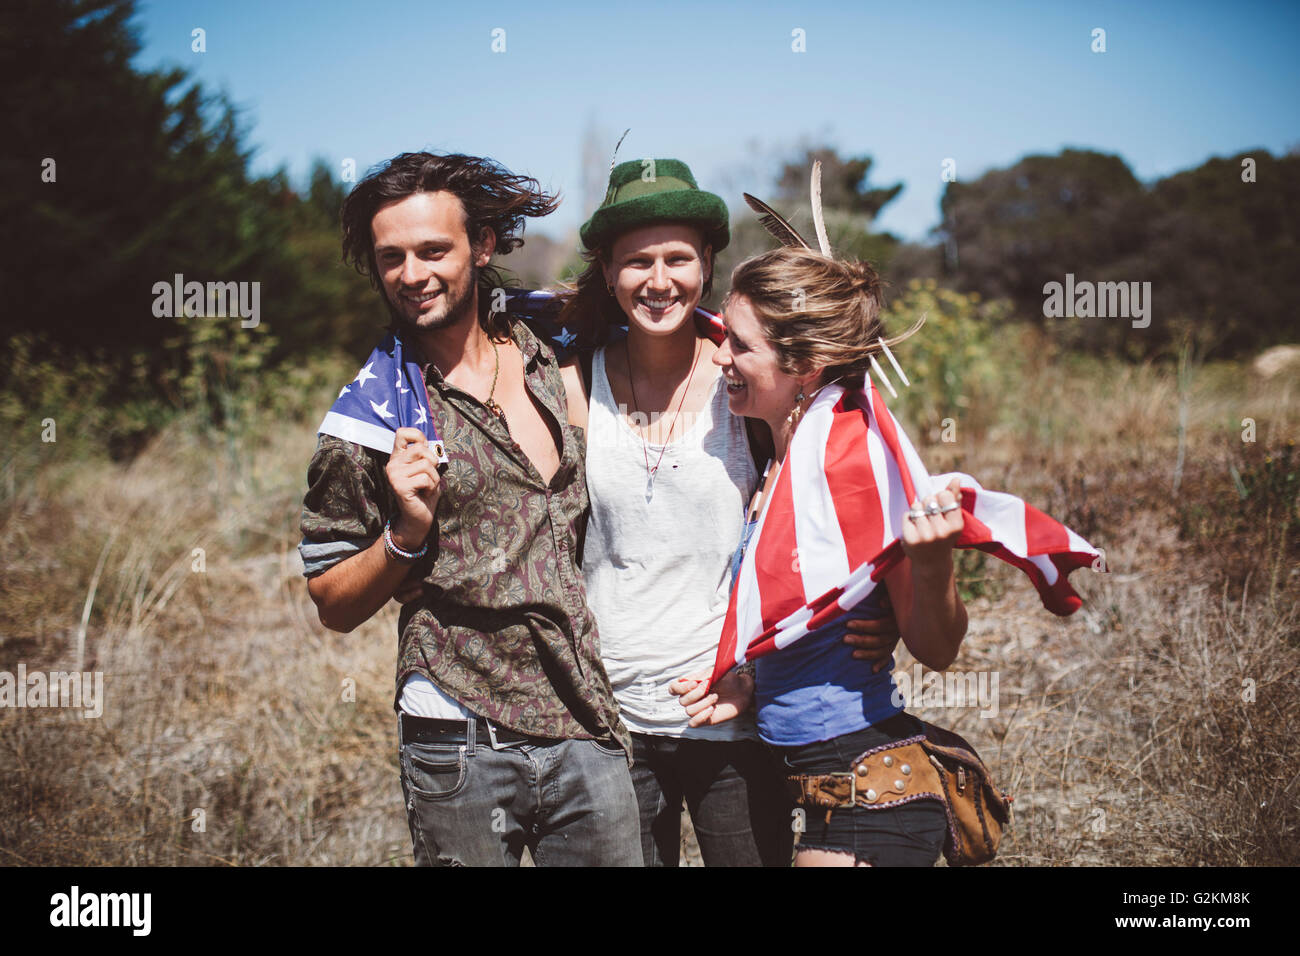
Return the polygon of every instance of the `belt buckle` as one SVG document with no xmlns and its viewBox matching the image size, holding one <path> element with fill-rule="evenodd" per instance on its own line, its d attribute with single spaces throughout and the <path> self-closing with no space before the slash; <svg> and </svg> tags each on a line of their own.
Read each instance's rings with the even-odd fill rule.
<svg viewBox="0 0 1300 956">
<path fill-rule="evenodd" d="M 856 783 L 857 775 L 852 770 L 847 772 L 832 772 L 825 775 L 828 776 L 846 776 L 850 778 L 850 795 L 847 802 L 835 808 L 851 807 L 856 805 Z"/>
<path fill-rule="evenodd" d="M 499 742 L 497 738 L 497 729 L 494 723 L 486 718 L 482 719 L 487 728 L 488 735 L 492 749 L 499 750 L 514 746 L 515 742 Z"/>
</svg>

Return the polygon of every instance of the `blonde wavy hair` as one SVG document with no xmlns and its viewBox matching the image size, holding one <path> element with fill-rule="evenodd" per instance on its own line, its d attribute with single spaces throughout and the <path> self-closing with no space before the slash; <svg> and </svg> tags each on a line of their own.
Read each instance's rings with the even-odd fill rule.
<svg viewBox="0 0 1300 956">
<path fill-rule="evenodd" d="M 881 339 L 891 346 L 915 333 L 923 320 L 898 337 L 886 340 L 882 320 L 884 282 L 869 263 L 855 260 L 839 261 L 806 248 L 783 247 L 746 259 L 733 270 L 728 301 L 740 295 L 749 302 L 778 358 L 778 367 L 788 375 L 804 375 L 816 368 L 824 369 L 819 386 L 837 382 L 850 389 L 862 388 L 873 355 L 882 351 Z"/>
</svg>

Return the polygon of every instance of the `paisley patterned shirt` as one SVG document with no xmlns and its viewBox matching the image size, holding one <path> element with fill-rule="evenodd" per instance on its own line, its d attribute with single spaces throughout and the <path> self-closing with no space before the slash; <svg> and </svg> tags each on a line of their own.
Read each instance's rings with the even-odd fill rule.
<svg viewBox="0 0 1300 956">
<path fill-rule="evenodd" d="M 526 386 L 544 410 L 554 436 L 563 441 L 559 468 L 548 485 L 500 420 L 478 400 L 445 381 L 434 365 L 421 361 L 431 411 L 448 456 L 427 555 L 412 571 L 423 579 L 423 596 L 404 605 L 399 620 L 397 694 L 408 676 L 419 673 L 470 710 L 506 728 L 540 737 L 615 740 L 630 754 L 631 744 L 600 657 L 596 623 L 586 603 L 579 557 L 588 504 L 584 464 L 585 442 L 582 430 L 568 424 L 566 396 L 554 353 L 518 320 L 511 332 L 524 358 Z M 309 469 L 301 526 L 307 575 L 319 572 L 376 541 L 396 505 L 384 471 L 388 455 L 330 436 L 321 436 Z"/>
</svg>

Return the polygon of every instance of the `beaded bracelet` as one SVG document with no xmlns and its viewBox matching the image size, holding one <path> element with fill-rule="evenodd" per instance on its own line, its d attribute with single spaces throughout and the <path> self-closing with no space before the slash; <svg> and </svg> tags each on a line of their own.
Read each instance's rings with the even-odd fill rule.
<svg viewBox="0 0 1300 956">
<path fill-rule="evenodd" d="M 427 542 L 416 552 L 405 551 L 394 543 L 391 531 L 391 518 L 385 526 L 383 537 L 386 553 L 395 560 L 411 562 L 423 557 L 427 554 L 428 546 Z"/>
</svg>

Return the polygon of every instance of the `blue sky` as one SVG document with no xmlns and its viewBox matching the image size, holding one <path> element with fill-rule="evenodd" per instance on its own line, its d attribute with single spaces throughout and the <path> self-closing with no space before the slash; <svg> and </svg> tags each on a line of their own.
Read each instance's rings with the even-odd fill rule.
<svg viewBox="0 0 1300 956">
<path fill-rule="evenodd" d="M 624 128 L 631 128 L 619 159 L 672 156 L 689 162 L 701 184 L 738 206 L 742 189 L 767 196 L 778 160 L 803 144 L 830 143 L 844 154 L 873 156 L 872 184 L 906 183 L 877 225 L 918 240 L 937 222 L 943 159 L 954 158 L 959 179 L 1070 145 L 1119 153 L 1144 181 L 1251 147 L 1281 152 L 1300 144 L 1300 4 L 1288 2 L 924 3 L 897 0 L 887 3 L 571 3 L 305 2 L 279 0 L 141 0 L 135 22 L 143 44 L 136 67 L 182 66 L 211 90 L 225 91 L 244 112 L 257 173 L 284 167 L 300 182 L 317 155 L 339 168 L 350 157 L 360 171 L 400 151 L 422 148 L 488 155 L 565 193 L 562 210 L 529 228 L 558 237 L 587 217 L 580 187 L 584 133 L 597 129 L 605 157 Z M 191 51 L 191 30 L 206 30 L 206 53 Z M 1091 52 L 1093 28 L 1105 29 L 1106 53 Z M 505 52 L 492 52 L 494 29 L 504 30 Z M 806 52 L 792 51 L 794 30 L 804 30 Z"/>
</svg>

